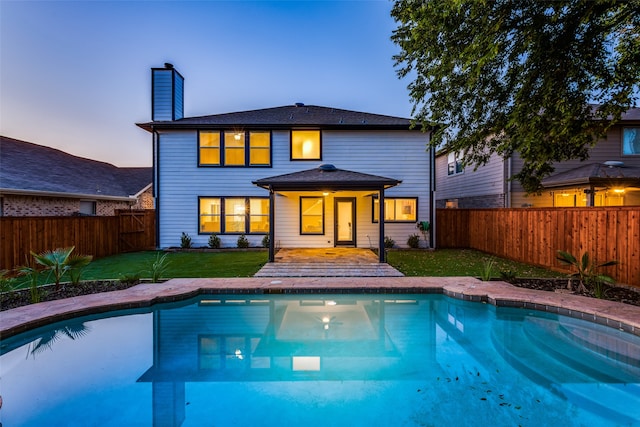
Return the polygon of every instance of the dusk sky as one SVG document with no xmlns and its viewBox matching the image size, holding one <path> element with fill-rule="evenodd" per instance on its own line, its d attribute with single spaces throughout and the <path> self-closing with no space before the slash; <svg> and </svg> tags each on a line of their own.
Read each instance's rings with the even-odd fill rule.
<svg viewBox="0 0 640 427">
<path fill-rule="evenodd" d="M 134 123 L 150 121 L 150 69 L 170 61 L 185 78 L 185 117 L 198 116 L 288 105 L 296 102 L 404 117 L 411 117 L 411 104 L 406 87 L 411 82 L 398 79 L 392 57 L 400 50 L 389 40 L 396 23 L 390 16 L 393 1 L 200 1 L 190 2 L 168 1 L 70 1 L 0 1 L 0 135 L 56 148 L 72 154 L 123 166 L 151 166 L 151 136 Z"/>
</svg>

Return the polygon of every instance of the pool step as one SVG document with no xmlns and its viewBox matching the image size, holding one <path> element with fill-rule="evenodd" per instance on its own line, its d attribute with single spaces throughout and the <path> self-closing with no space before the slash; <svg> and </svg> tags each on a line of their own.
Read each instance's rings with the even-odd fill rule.
<svg viewBox="0 0 640 427">
<path fill-rule="evenodd" d="M 403 274 L 388 264 L 384 263 L 370 263 L 366 264 L 362 263 L 304 263 L 282 262 L 266 263 L 253 277 L 403 277 Z"/>
</svg>

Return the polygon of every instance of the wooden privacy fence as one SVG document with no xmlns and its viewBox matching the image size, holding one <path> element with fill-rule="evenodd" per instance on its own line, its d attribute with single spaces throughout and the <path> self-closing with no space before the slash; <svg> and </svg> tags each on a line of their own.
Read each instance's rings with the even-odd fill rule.
<svg viewBox="0 0 640 427">
<path fill-rule="evenodd" d="M 436 215 L 437 234 L 436 241 L 438 248 L 472 248 L 502 257 L 562 271 L 570 271 L 556 260 L 557 250 L 564 250 L 579 258 L 585 251 L 599 263 L 618 259 L 619 265 L 602 269 L 602 272 L 615 278 L 618 282 L 640 287 L 640 207 L 592 207 L 587 208 L 466 209 L 438 209 Z"/>
<path fill-rule="evenodd" d="M 117 211 L 116 216 L 40 217 L 0 217 L 0 269 L 11 269 L 24 264 L 31 251 L 38 253 L 58 248 L 76 246 L 74 253 L 91 255 L 97 258 L 124 252 L 155 249 L 155 214 L 153 210 Z"/>
</svg>

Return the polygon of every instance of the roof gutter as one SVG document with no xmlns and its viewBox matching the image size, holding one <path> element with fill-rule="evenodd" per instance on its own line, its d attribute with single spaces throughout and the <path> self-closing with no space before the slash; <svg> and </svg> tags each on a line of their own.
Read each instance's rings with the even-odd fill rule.
<svg viewBox="0 0 640 427">
<path fill-rule="evenodd" d="M 69 193 L 61 192 L 54 192 L 33 190 L 11 189 L 0 188 L 0 195 L 17 195 L 28 196 L 51 197 L 73 198 L 78 199 L 93 199 L 117 201 L 136 202 L 136 197 L 132 195 L 128 196 L 113 196 L 98 194 Z"/>
</svg>

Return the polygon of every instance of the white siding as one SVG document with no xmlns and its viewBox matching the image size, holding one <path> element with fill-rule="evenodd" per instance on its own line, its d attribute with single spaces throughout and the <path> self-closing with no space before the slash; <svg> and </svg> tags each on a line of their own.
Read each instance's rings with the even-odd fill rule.
<svg viewBox="0 0 640 427">
<path fill-rule="evenodd" d="M 159 196 L 158 206 L 160 217 L 160 247 L 179 246 L 182 231 L 192 236 L 194 246 L 206 246 L 209 234 L 198 235 L 198 196 L 225 197 L 267 197 L 269 192 L 252 184 L 257 179 L 314 168 L 323 163 L 330 163 L 342 169 L 402 180 L 402 184 L 385 192 L 385 197 L 418 197 L 418 220 L 429 221 L 429 154 L 426 150 L 428 135 L 419 131 L 323 131 L 323 161 L 291 161 L 289 150 L 289 130 L 272 131 L 272 168 L 250 168 L 198 167 L 197 132 L 164 132 L 160 135 L 159 154 L 160 179 L 157 188 Z M 369 248 L 369 238 L 374 248 L 378 243 L 378 224 L 371 221 L 371 192 L 339 192 L 328 196 L 325 205 L 325 236 L 299 236 L 299 192 L 276 197 L 276 230 L 275 243 L 281 247 L 333 247 L 333 197 L 357 197 L 357 246 Z M 409 235 L 418 232 L 414 223 L 385 223 L 385 234 L 392 238 L 401 246 L 405 246 Z M 223 247 L 235 247 L 238 235 L 220 235 Z M 246 235 L 252 246 L 260 246 L 263 235 Z"/>
<path fill-rule="evenodd" d="M 466 167 L 463 173 L 452 175 L 448 175 L 447 154 L 440 154 L 436 160 L 436 195 L 437 200 L 451 199 L 469 197 L 495 195 L 504 193 L 505 189 L 504 163 L 501 157 L 494 153 L 487 164 L 475 170 L 472 165 Z"/>
</svg>

